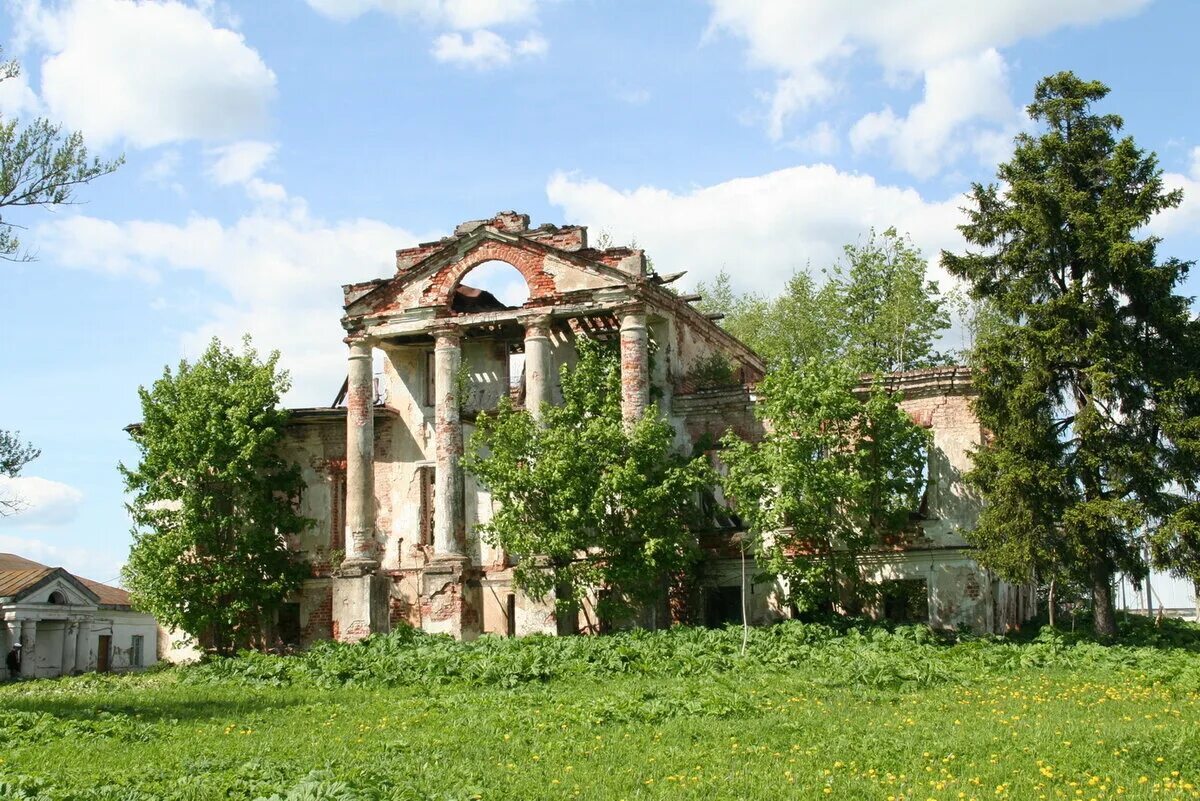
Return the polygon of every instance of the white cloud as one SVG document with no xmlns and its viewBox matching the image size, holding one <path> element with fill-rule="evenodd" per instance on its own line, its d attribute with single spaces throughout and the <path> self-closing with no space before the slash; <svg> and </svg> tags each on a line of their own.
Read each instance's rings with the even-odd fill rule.
<svg viewBox="0 0 1200 801">
<path fill-rule="evenodd" d="M 637 106 L 646 104 L 651 99 L 652 95 L 648 89 L 641 88 L 635 89 L 621 89 L 614 92 L 614 97 L 621 102 L 630 105 Z"/>
<path fill-rule="evenodd" d="M 388 13 L 400 19 L 417 18 L 431 24 L 462 30 L 473 30 L 529 21 L 536 15 L 537 0 L 307 0 L 310 7 L 327 16 L 341 20 L 349 20 L 373 11 Z"/>
<path fill-rule="evenodd" d="M 25 73 L 21 71 L 18 75 L 0 80 L 0 114 L 10 117 L 19 116 L 31 113 L 35 114 L 39 111 L 40 103 L 35 93 L 30 86 Z"/>
<path fill-rule="evenodd" d="M 547 184 L 549 202 L 563 209 L 565 219 L 606 229 L 615 241 L 636 240 L 654 259 L 661 272 L 688 269 L 687 281 L 710 280 L 723 268 L 729 271 L 740 288 L 775 295 L 794 271 L 827 267 L 841 257 L 843 245 L 859 240 L 871 226 L 879 230 L 893 225 L 907 233 L 933 262 L 941 248 L 961 249 L 964 245 L 954 226 L 962 222 L 962 196 L 935 203 L 924 199 L 915 190 L 878 184 L 872 177 L 842 172 L 829 165 L 792 167 L 758 176 L 736 179 L 682 193 L 651 187 L 623 191 L 597 181 L 556 173 Z"/>
<path fill-rule="evenodd" d="M 1178 207 L 1160 212 L 1148 226 L 1151 232 L 1158 236 L 1167 237 L 1195 237 L 1200 228 L 1200 164 L 1192 163 L 1190 175 L 1168 172 L 1163 174 L 1164 188 L 1169 191 L 1179 189 L 1183 191 L 1183 200 Z"/>
<path fill-rule="evenodd" d="M 1044 34 L 1064 26 L 1090 24 L 1136 12 L 1150 0 L 1063 0 L 1051 4 L 1038 0 L 1011 0 L 1001 3 L 965 3 L 960 0 L 912 0 L 908 2 L 847 2 L 840 0 L 747 3 L 740 0 L 709 0 L 712 7 L 708 36 L 727 31 L 747 43 L 749 64 L 778 73 L 776 85 L 768 100 L 767 129 L 772 139 L 780 139 L 790 117 L 816 103 L 830 98 L 837 91 L 836 70 L 852 56 L 864 55 L 876 61 L 891 81 L 920 74 L 959 59 L 976 57 L 990 49 L 1006 47 L 1024 38 Z"/>
<path fill-rule="evenodd" d="M 307 0 L 311 8 L 327 16 L 344 21 L 353 19 L 370 12 L 387 13 L 403 21 L 416 19 L 435 27 L 451 29 L 432 40 L 431 53 L 437 61 L 484 71 L 508 65 L 516 58 L 542 56 L 548 51 L 548 41 L 534 30 L 515 42 L 489 29 L 533 21 L 536 16 L 539 0 Z"/>
<path fill-rule="evenodd" d="M 219 185 L 244 184 L 252 179 L 276 154 L 278 147 L 275 143 L 250 140 L 246 140 L 211 149 L 210 154 L 214 159 L 208 170 L 209 177 Z"/>
<path fill-rule="evenodd" d="M 971 151 L 987 159 L 996 153 L 997 139 L 1010 141 L 1023 118 L 1021 111 L 1012 103 L 1005 61 L 995 49 L 989 49 L 978 55 L 956 58 L 924 71 L 924 99 L 911 107 L 904 118 L 898 118 L 890 107 L 865 115 L 851 128 L 850 141 L 856 151 L 870 150 L 881 143 L 886 145 L 895 164 L 917 177 L 928 178 Z"/>
<path fill-rule="evenodd" d="M 243 136 L 266 126 L 267 107 L 275 92 L 276 77 L 238 32 L 219 26 L 203 11 L 174 0 L 72 0 L 56 7 L 38 7 L 20 20 L 27 35 L 47 49 L 41 72 L 41 94 L 50 115 L 72 128 L 82 129 L 93 145 L 124 141 L 137 148 L 190 139 L 216 140 Z"/>
<path fill-rule="evenodd" d="M 34 538 L 0 534 L 0 552 L 11 553 L 51 567 L 62 567 L 72 574 L 105 583 L 117 585 L 122 562 L 106 554 L 100 554 L 80 547 L 65 547 Z"/>
<path fill-rule="evenodd" d="M 517 57 L 530 57 L 543 55 L 549 47 L 546 40 L 536 33 L 532 33 L 513 45 L 500 35 L 488 30 L 477 30 L 472 32 L 469 39 L 457 32 L 442 34 L 433 41 L 432 54 L 437 61 L 480 70 L 488 70 L 508 65 Z"/>
<path fill-rule="evenodd" d="M 70 485 L 34 476 L 20 476 L 16 477 L 0 476 L 0 499 L 17 503 L 21 512 L 17 514 L 0 518 L 0 524 L 17 525 L 26 528 L 50 528 L 64 525 L 74 520 L 83 501 L 83 493 Z"/>
<path fill-rule="evenodd" d="M 296 405 L 327 405 L 332 399 L 345 373 L 345 347 L 342 343 L 340 285 L 394 274 L 394 251 L 419 240 L 407 231 L 369 219 L 327 221 L 313 216 L 302 199 L 289 196 L 282 186 L 251 178 L 245 184 L 248 194 L 260 202 L 254 211 L 229 225 L 210 217 L 195 216 L 180 224 L 150 221 L 113 222 L 81 214 L 45 222 L 34 231 L 44 257 L 72 267 L 153 280 L 176 270 L 204 275 L 216 298 L 203 310 L 207 320 L 181 336 L 181 348 L 187 356 L 198 356 L 212 335 L 232 343 L 249 332 L 260 351 L 281 350 L 283 366 L 291 371 L 294 387 L 286 402 Z"/>
<path fill-rule="evenodd" d="M 821 121 L 806 133 L 789 142 L 789 146 L 799 151 L 825 157 L 831 156 L 839 150 L 840 138 L 833 126 L 827 121 Z"/>
</svg>

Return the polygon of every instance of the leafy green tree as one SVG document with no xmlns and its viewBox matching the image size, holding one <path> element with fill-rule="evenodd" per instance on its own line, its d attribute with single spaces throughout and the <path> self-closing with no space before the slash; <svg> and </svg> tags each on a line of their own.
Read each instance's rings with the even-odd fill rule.
<svg viewBox="0 0 1200 801">
<path fill-rule="evenodd" d="M 62 126 L 40 117 L 24 125 L 19 118 L 0 116 L 0 210 L 10 207 L 51 206 L 72 203 L 75 189 L 113 171 L 123 163 L 123 156 L 109 162 L 90 157 L 80 132 L 63 133 Z M 0 211 L 0 258 L 22 260 L 21 243 L 13 231 L 17 226 L 6 216 L 6 212 Z M 11 60 L 0 63 L 0 82 L 15 78 L 20 74 L 20 64 Z"/>
<path fill-rule="evenodd" d="M 17 432 L 0 430 L 0 476 L 11 478 L 16 477 L 25 465 L 40 455 L 40 451 L 20 439 Z M 0 516 L 7 516 L 19 512 L 22 508 L 22 500 L 14 495 L 0 496 Z"/>
<path fill-rule="evenodd" d="M 770 299 L 754 294 L 740 294 L 733 290 L 729 274 L 723 270 L 711 284 L 699 283 L 700 309 L 726 315 L 720 324 L 774 364 L 789 363 L 796 366 L 814 359 L 845 359 L 853 369 L 866 374 L 921 368 L 946 361 L 935 349 L 940 337 L 950 324 L 949 307 L 937 284 L 927 279 L 925 258 L 909 239 L 890 228 L 878 235 L 873 229 L 864 243 L 844 247 L 844 261 L 829 269 L 820 287 L 808 271 L 794 273 L 779 296 Z"/>
<path fill-rule="evenodd" d="M 899 235 L 895 228 L 888 228 L 879 236 L 872 228 L 865 243 L 844 246 L 845 261 L 835 266 L 829 277 L 839 312 L 834 318 L 839 324 L 840 349 L 853 368 L 863 373 L 902 371 L 928 366 L 945 361 L 935 350 L 939 337 L 951 325 L 946 303 L 935 282 L 926 279 L 926 260 L 908 237 Z"/>
<path fill-rule="evenodd" d="M 1111 581 L 1118 570 L 1137 577 L 1144 573 L 1143 544 L 1146 532 L 1181 531 L 1190 506 L 1182 491 L 1194 486 L 1197 462 L 1172 435 L 1195 420 L 1200 347 L 1187 299 L 1174 292 L 1190 265 L 1175 259 L 1158 261 L 1156 237 L 1137 237 L 1157 212 L 1178 205 L 1181 193 L 1165 191 L 1155 156 L 1142 152 L 1130 137 L 1115 138 L 1123 123 L 1117 115 L 1093 113 L 1092 106 L 1106 96 L 1109 88 L 1065 72 L 1040 80 L 1028 112 L 1042 127 L 1040 135 L 1018 135 L 1013 159 L 997 168 L 999 183 L 973 186 L 964 237 L 979 250 L 960 255 L 943 253 L 943 265 L 998 311 L 997 324 L 979 340 L 973 352 L 978 416 L 993 438 L 977 453 L 968 479 L 981 490 L 987 505 L 976 529 L 967 535 L 980 546 L 982 559 L 1013 580 L 1027 580 L 1031 574 L 1069 577 L 1091 586 L 1096 633 L 1106 636 L 1116 633 Z"/>
<path fill-rule="evenodd" d="M 13 232 L 18 226 L 5 216 L 7 207 L 53 206 L 72 202 L 74 189 L 116 169 L 123 162 L 122 158 L 107 162 L 89 158 L 81 135 L 77 132 L 63 135 L 61 126 L 40 117 L 24 126 L 18 118 L 0 116 L 0 259 L 25 260 L 18 237 Z M 13 432 L 0 430 L 0 474 L 15 478 L 23 466 L 38 456 L 41 452 L 17 438 Z M 17 497 L 0 497 L 0 517 L 20 511 L 23 502 Z M 0 82 L 16 78 L 20 73 L 20 63 L 10 60 L 0 63 Z"/>
<path fill-rule="evenodd" d="M 859 375 L 844 362 L 813 361 L 797 366 L 781 362 L 759 383 L 757 413 L 765 421 L 767 432 L 761 443 L 749 443 L 729 433 L 721 458 L 729 468 L 722 485 L 750 531 L 760 542 L 759 553 L 769 572 L 787 579 L 793 602 L 801 612 L 828 611 L 839 603 L 855 613 L 870 599 L 870 589 L 859 581 L 858 559 L 864 552 L 905 531 L 919 505 L 928 437 L 898 406 L 898 398 L 876 385 L 864 398 L 859 393 Z"/>
<path fill-rule="evenodd" d="M 278 408 L 279 396 L 290 386 L 286 372 L 277 371 L 278 352 L 261 362 L 246 336 L 240 355 L 214 340 L 196 363 L 181 362 L 173 374 L 168 367 L 150 389 L 139 388 L 143 419 L 131 432 L 141 457 L 135 469 L 119 466 L 133 500 L 127 505 L 134 523 L 134 543 L 122 575 L 135 603 L 167 625 L 181 629 L 222 654 L 260 642 L 263 630 L 287 595 L 298 588 L 308 569 L 287 547 L 287 537 L 298 534 L 311 523 L 296 512 L 303 484 L 299 468 L 280 457 L 278 447 L 287 412 Z"/>
<path fill-rule="evenodd" d="M 492 520 L 479 529 L 488 542 L 522 558 L 513 575 L 519 587 L 536 598 L 555 590 L 558 609 L 568 611 L 588 589 L 602 590 L 597 613 L 606 623 L 615 621 L 632 608 L 659 600 L 668 577 L 690 567 L 697 555 L 691 530 L 698 493 L 712 482 L 706 462 L 677 454 L 673 447 L 674 429 L 653 411 L 628 428 L 622 422 L 619 363 L 611 349 L 587 339 L 578 340 L 579 361 L 574 369 L 562 369 L 563 405 L 543 405 L 541 423 L 503 399 L 497 411 L 479 415 L 463 465 L 486 485 L 496 505 Z"/>
</svg>

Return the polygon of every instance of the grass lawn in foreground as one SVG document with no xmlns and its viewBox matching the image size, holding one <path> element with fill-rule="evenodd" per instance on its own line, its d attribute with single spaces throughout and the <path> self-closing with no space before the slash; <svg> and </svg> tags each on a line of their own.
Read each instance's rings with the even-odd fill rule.
<svg viewBox="0 0 1200 801">
<path fill-rule="evenodd" d="M 466 799 L 831 798 L 848 799 L 1200 799 L 1200 686 L 1192 686 L 1200 657 L 1189 649 L 1056 644 L 1049 659 L 1042 644 L 978 643 L 951 645 L 910 641 L 899 635 L 809 637 L 810 659 L 764 665 L 763 650 L 697 669 L 667 637 L 736 644 L 736 631 L 613 638 L 589 649 L 624 647 L 637 653 L 630 670 L 544 670 L 537 681 L 510 680 L 511 687 L 486 686 L 465 676 L 387 686 L 378 676 L 323 687 L 318 674 L 191 669 L 121 677 L 86 677 L 11 685 L 0 691 L 0 797 L 43 799 Z M 880 657 L 889 661 L 940 659 L 955 669 L 877 681 L 846 666 Z M 493 660 L 573 648 L 548 642 L 485 644 Z M 659 651 L 686 675 L 672 676 L 672 666 L 646 660 Z M 430 639 L 433 649 L 471 649 Z M 396 646 L 419 651 L 425 637 Z M 824 658 L 842 649 L 845 663 Z"/>
</svg>

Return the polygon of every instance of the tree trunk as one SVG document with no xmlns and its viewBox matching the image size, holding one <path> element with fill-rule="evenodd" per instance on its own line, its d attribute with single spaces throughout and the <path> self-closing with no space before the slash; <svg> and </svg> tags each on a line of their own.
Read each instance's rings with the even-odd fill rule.
<svg viewBox="0 0 1200 801">
<path fill-rule="evenodd" d="M 1049 624 L 1051 628 L 1055 628 L 1056 624 L 1056 611 L 1055 598 L 1056 580 L 1052 578 L 1049 585 L 1048 600 L 1048 606 Z"/>
<path fill-rule="evenodd" d="M 1116 636 L 1116 623 L 1110 572 L 1103 567 L 1095 567 L 1092 572 L 1093 615 L 1095 635 L 1105 638 L 1111 638 Z"/>
</svg>

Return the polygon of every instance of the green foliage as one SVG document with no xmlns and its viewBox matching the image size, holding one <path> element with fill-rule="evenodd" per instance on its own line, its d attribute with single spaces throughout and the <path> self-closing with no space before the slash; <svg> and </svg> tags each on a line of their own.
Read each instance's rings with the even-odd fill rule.
<svg viewBox="0 0 1200 801">
<path fill-rule="evenodd" d="M 973 297 L 986 302 L 996 313 L 971 354 L 979 396 L 975 410 L 994 439 L 978 452 L 968 480 L 981 490 L 987 505 L 976 529 L 967 536 L 979 547 L 982 559 L 1007 577 L 1024 580 L 1032 573 L 1086 583 L 1092 588 L 1098 631 L 1114 633 L 1111 575 L 1120 570 L 1138 577 L 1145 571 L 1141 545 L 1144 530 L 1159 542 L 1158 556 L 1167 566 L 1195 565 L 1197 553 L 1189 520 L 1196 513 L 1185 493 L 1194 489 L 1200 470 L 1196 412 L 1200 405 L 1200 332 L 1190 313 L 1188 299 L 1175 292 L 1190 265 L 1174 259 L 1158 262 L 1155 237 L 1136 238 L 1158 211 L 1179 205 L 1181 193 L 1165 191 L 1155 157 L 1138 149 L 1131 138 L 1117 139 L 1121 118 L 1093 113 L 1090 107 L 1108 94 L 1108 88 L 1066 72 L 1040 80 L 1028 112 L 1042 127 L 1041 135 L 1018 135 L 1013 159 L 997 168 L 998 184 L 974 185 L 963 235 L 980 250 L 962 255 L 942 253 L 946 269 L 969 282 Z"/>
<path fill-rule="evenodd" d="M 721 353 L 714 353 L 710 356 L 698 361 L 688 374 L 689 381 L 697 389 L 716 389 L 733 385 L 737 383 L 735 369 L 729 360 Z"/>
<path fill-rule="evenodd" d="M 63 135 L 62 126 L 40 117 L 25 125 L 17 117 L 0 117 L 0 207 L 54 206 L 73 202 L 73 193 L 77 187 L 112 172 L 123 163 L 123 156 L 110 162 L 89 157 L 82 136 L 78 131 Z M 16 225 L 0 215 L 0 258 L 28 258 L 18 255 L 22 246 L 13 231 Z M 0 64 L 0 82 L 17 77 L 20 72 L 19 63 L 11 60 Z"/>
<path fill-rule="evenodd" d="M 907 528 L 920 502 L 928 436 L 898 407 L 898 398 L 877 385 L 862 398 L 855 395 L 859 376 L 843 362 L 813 362 L 797 367 L 785 362 L 778 364 L 759 385 L 756 413 L 768 424 L 762 443 L 748 443 L 728 434 L 722 458 L 729 468 L 722 484 L 752 534 L 761 537 L 761 557 L 770 572 L 787 578 L 794 604 L 803 612 L 831 609 L 845 591 L 848 609 L 856 612 L 869 597 L 871 589 L 858 580 L 857 558 L 865 551 Z"/>
<path fill-rule="evenodd" d="M 20 440 L 18 432 L 0 430 L 0 476 L 16 477 L 24 466 L 40 455 L 40 450 Z M 0 517 L 16 513 L 22 509 L 22 502 L 20 498 L 15 496 L 0 496 Z"/>
<path fill-rule="evenodd" d="M 131 432 L 141 457 L 135 469 L 120 468 L 132 500 L 128 507 L 134 523 L 134 544 L 122 576 L 136 606 L 155 615 L 162 624 L 181 629 L 223 653 L 254 642 L 283 599 L 298 587 L 307 570 L 286 548 L 286 537 L 300 533 L 310 522 L 295 512 L 303 485 L 298 466 L 286 463 L 276 451 L 287 412 L 278 408 L 279 395 L 288 388 L 288 375 L 277 371 L 278 352 L 261 362 L 246 336 L 240 355 L 214 340 L 195 365 L 183 360 L 174 375 L 168 367 L 150 389 L 139 388 L 143 422 Z"/>
<path fill-rule="evenodd" d="M 831 627 L 793 622 L 751 631 L 746 656 L 740 658 L 741 630 L 676 629 L 601 637 L 483 639 L 470 644 L 408 630 L 292 657 L 249 655 L 161 673 L 32 681 L 0 687 L 0 707 L 18 714 L 53 714 L 65 731 L 101 711 L 126 717 L 145 738 L 52 736 L 32 742 L 6 738 L 0 772 L 0 797 L 60 801 L 176 801 L 329 798 L 391 801 L 507 799 L 885 798 L 970 798 L 1075 797 L 1079 786 L 1140 801 L 1184 795 L 1171 788 L 1195 782 L 1200 741 L 1200 675 L 1196 626 L 1166 620 L 1160 628 L 1133 616 L 1127 644 L 1103 647 L 1085 637 L 1046 630 L 1032 641 L 940 637 L 926 628 Z M 266 681 L 238 666 L 283 665 Z"/>
<path fill-rule="evenodd" d="M 520 587 L 537 598 L 556 591 L 556 603 L 565 611 L 587 590 L 604 588 L 597 610 L 602 619 L 612 622 L 633 607 L 658 600 L 667 577 L 691 566 L 696 548 L 689 527 L 695 513 L 694 497 L 711 481 L 705 462 L 677 455 L 673 449 L 674 429 L 653 410 L 630 427 L 623 424 L 620 403 L 620 367 L 614 353 L 598 342 L 579 340 L 577 366 L 561 371 L 563 405 L 543 405 L 541 425 L 503 399 L 495 412 L 480 414 L 463 463 L 489 490 L 496 504 L 492 519 L 479 530 L 488 541 L 522 558 L 513 573 Z"/>
<path fill-rule="evenodd" d="M 945 362 L 945 357 L 934 351 L 939 337 L 950 325 L 949 308 L 935 283 L 926 279 L 926 261 L 911 240 L 890 228 L 879 235 L 872 229 L 864 243 L 844 246 L 844 261 L 830 267 L 820 288 L 808 272 L 795 272 L 779 296 L 770 299 L 756 294 L 736 294 L 727 273 L 722 271 L 711 285 L 698 284 L 702 311 L 724 313 L 723 326 L 774 364 L 789 363 L 796 366 L 815 359 L 844 359 L 857 372 L 874 373 L 913 369 Z"/>
</svg>

